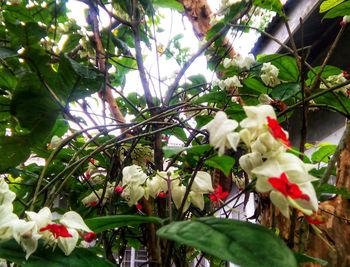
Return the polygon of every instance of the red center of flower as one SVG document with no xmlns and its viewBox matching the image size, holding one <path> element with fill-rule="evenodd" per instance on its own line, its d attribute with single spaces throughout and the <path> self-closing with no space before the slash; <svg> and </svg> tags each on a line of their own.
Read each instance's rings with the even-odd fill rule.
<svg viewBox="0 0 350 267">
<path fill-rule="evenodd" d="M 310 224 L 319 225 L 319 224 L 323 224 L 324 222 L 324 221 L 321 216 L 314 214 L 310 216 L 305 216 L 306 221 Z"/>
<path fill-rule="evenodd" d="M 268 181 L 273 187 L 274 188 L 285 196 L 287 197 L 291 197 L 293 199 L 297 199 L 310 200 L 309 196 L 305 194 L 304 195 L 298 185 L 290 182 L 289 181 L 286 174 L 283 172 L 278 179 L 278 177 L 272 177 L 268 179 Z"/>
<path fill-rule="evenodd" d="M 142 205 L 139 203 L 136 204 L 136 209 L 140 211 L 140 209 L 141 211 L 143 207 L 142 206 Z"/>
<path fill-rule="evenodd" d="M 275 138 L 281 140 L 287 147 L 291 147 L 290 141 L 289 140 L 286 134 L 283 130 L 283 129 L 276 119 L 270 118 L 272 117 L 267 117 L 268 124 L 269 130 L 270 128 L 271 133 L 274 137 Z"/>
<path fill-rule="evenodd" d="M 166 198 L 167 196 L 167 194 L 165 192 L 161 191 L 158 195 L 159 198 Z"/>
<path fill-rule="evenodd" d="M 114 190 L 115 192 L 115 193 L 119 194 L 123 192 L 124 188 L 121 186 L 116 186 Z"/>
<path fill-rule="evenodd" d="M 220 186 L 219 184 L 213 193 L 209 195 L 209 197 L 211 200 L 211 201 L 216 203 L 220 202 L 220 201 L 225 199 L 229 194 L 229 192 L 223 192 L 221 184 Z"/>
<path fill-rule="evenodd" d="M 61 224 L 48 224 L 47 226 L 40 229 L 40 232 L 46 231 L 50 231 L 56 239 L 59 237 L 72 237 L 72 235 L 70 234 L 65 226 Z"/>
<path fill-rule="evenodd" d="M 85 234 L 84 234 L 83 238 L 85 241 L 90 243 L 91 242 L 96 239 L 96 234 L 93 232 L 89 232 Z"/>
</svg>

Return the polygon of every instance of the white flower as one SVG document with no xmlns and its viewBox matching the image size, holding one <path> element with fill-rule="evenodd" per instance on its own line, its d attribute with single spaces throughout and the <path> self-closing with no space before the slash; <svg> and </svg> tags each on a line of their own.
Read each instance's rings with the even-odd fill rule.
<svg viewBox="0 0 350 267">
<path fill-rule="evenodd" d="M 66 212 L 59 220 L 59 223 L 52 223 L 52 213 L 46 206 L 37 213 L 33 212 L 26 212 L 27 217 L 30 222 L 34 222 L 38 227 L 39 233 L 41 233 L 43 238 L 49 245 L 54 246 L 57 244 L 61 250 L 66 254 L 64 255 L 69 255 L 73 251 L 77 244 L 79 236 L 79 232 L 83 231 L 86 232 L 92 232 L 87 226 L 79 214 L 73 211 Z"/>
<path fill-rule="evenodd" d="M 257 139 L 253 142 L 251 144 L 251 151 L 260 153 L 264 157 L 270 157 L 280 153 L 286 151 L 286 146 L 281 142 L 275 138 L 274 138 L 270 132 L 267 132 L 260 134 Z"/>
<path fill-rule="evenodd" d="M 343 83 L 347 81 L 347 80 L 342 73 L 338 75 L 333 75 L 329 76 L 326 80 L 329 87 L 333 87 Z M 348 86 L 344 86 L 334 91 L 341 92 L 347 96 L 347 92 Z M 321 83 L 320 88 L 323 89 L 327 89 L 326 85 L 323 83 Z"/>
<path fill-rule="evenodd" d="M 140 185 L 144 183 L 146 181 L 147 177 L 147 176 L 142 170 L 140 166 L 136 165 L 133 165 L 125 167 L 124 168 L 122 172 L 123 176 L 122 180 L 122 184 L 123 186 L 131 184 L 136 184 Z"/>
<path fill-rule="evenodd" d="M 262 165 L 263 161 L 262 160 L 261 154 L 256 152 L 252 152 L 244 155 L 240 157 L 239 162 L 239 163 L 241 167 L 247 174 L 250 179 L 252 176 L 252 175 L 251 171 L 255 168 L 261 165 Z"/>
<path fill-rule="evenodd" d="M 276 119 L 276 115 L 272 106 L 268 105 L 260 105 L 256 106 L 243 106 L 243 108 L 247 116 L 248 117 L 244 119 L 240 122 L 240 126 L 243 128 L 248 128 L 246 129 L 251 130 L 251 134 L 258 132 L 260 131 L 258 130 L 264 129 L 267 124 L 267 117 L 271 118 Z"/>
<path fill-rule="evenodd" d="M 49 149 L 55 149 L 59 147 L 59 146 L 62 142 L 62 138 L 61 138 L 57 136 L 53 136 L 48 146 Z"/>
<path fill-rule="evenodd" d="M 125 187 L 121 195 L 121 196 L 127 200 L 129 206 L 131 206 L 136 205 L 139 200 L 146 194 L 145 189 L 143 186 L 136 184 L 130 184 L 126 187 Z"/>
<path fill-rule="evenodd" d="M 203 171 L 199 171 L 197 172 L 192 185 L 191 190 L 198 193 L 209 193 L 213 191 L 211 176 L 209 173 Z"/>
<path fill-rule="evenodd" d="M 13 238 L 18 242 L 16 243 L 20 244 L 25 251 L 26 253 L 26 259 L 28 259 L 30 255 L 36 251 L 38 243 L 38 241 L 41 237 L 41 236 L 38 232 L 37 226 L 34 221 L 28 222 L 24 220 L 15 220 L 12 225 L 13 231 Z"/>
<path fill-rule="evenodd" d="M 235 151 L 239 141 L 239 133 L 233 132 L 238 126 L 238 122 L 234 120 L 228 119 L 226 114 L 220 110 L 215 116 L 215 118 L 202 128 L 205 129 L 209 132 L 209 141 L 211 145 L 215 147 L 218 151 L 219 156 L 223 155 L 225 151 L 225 148 L 233 148 Z"/>
<path fill-rule="evenodd" d="M 172 184 L 172 185 L 171 191 L 172 199 L 177 209 L 179 209 L 183 200 L 186 191 L 186 187 L 183 185 L 178 185 Z M 191 203 L 189 199 L 190 198 L 187 198 L 184 206 L 183 211 L 184 212 L 188 209 Z"/>
<path fill-rule="evenodd" d="M 280 155 L 268 159 L 261 165 L 253 169 L 251 172 L 256 175 L 257 179 L 256 184 L 256 188 L 258 192 L 270 192 L 271 201 L 278 207 L 284 216 L 289 217 L 289 205 L 300 210 L 307 215 L 313 214 L 313 211 L 317 211 L 318 203 L 315 191 L 311 183 L 316 178 L 307 173 L 311 166 L 304 164 L 299 158 L 292 154 L 288 153 L 281 153 Z"/>
<path fill-rule="evenodd" d="M 226 67 L 226 69 L 230 67 L 232 62 L 233 61 L 229 58 L 225 58 L 223 61 L 223 65 L 225 69 Z"/>
<path fill-rule="evenodd" d="M 224 82 L 226 89 L 228 89 L 232 87 L 243 87 L 239 80 L 238 76 L 235 75 L 235 76 L 225 79 Z"/>
<path fill-rule="evenodd" d="M 263 63 L 263 66 L 261 70 L 261 76 L 260 76 L 265 85 L 272 87 L 276 86 L 276 85 L 280 84 L 280 80 L 278 79 L 279 69 L 273 65 L 269 62 L 267 63 Z"/>
<path fill-rule="evenodd" d="M 248 71 L 255 62 L 255 58 L 254 55 L 250 53 L 246 56 L 242 57 L 243 56 L 240 56 L 237 63 L 238 67 L 242 69 L 247 69 Z"/>
<path fill-rule="evenodd" d="M 272 103 L 273 101 L 273 99 L 266 94 L 261 94 L 258 99 L 259 103 L 264 105 L 268 105 Z"/>
<path fill-rule="evenodd" d="M 151 178 L 148 179 L 146 183 L 145 193 L 145 197 L 147 200 L 149 195 L 150 196 L 154 198 L 156 198 L 160 192 L 164 192 L 164 193 L 168 191 L 167 174 L 166 172 L 157 172 L 156 176 L 151 179 Z"/>
</svg>

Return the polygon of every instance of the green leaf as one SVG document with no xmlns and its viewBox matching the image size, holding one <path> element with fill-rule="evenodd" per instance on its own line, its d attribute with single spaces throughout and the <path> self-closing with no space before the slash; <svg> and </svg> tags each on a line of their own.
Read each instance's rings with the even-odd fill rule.
<svg viewBox="0 0 350 267">
<path fill-rule="evenodd" d="M 201 145 L 189 147 L 174 147 L 166 146 L 168 147 L 163 147 L 164 156 L 165 158 L 169 158 L 181 152 L 186 151 L 187 151 L 188 154 L 191 154 L 200 155 L 210 150 L 211 148 L 211 146 L 207 144 L 208 145 Z"/>
<path fill-rule="evenodd" d="M 164 8 L 168 8 L 176 10 L 180 12 L 184 12 L 185 11 L 183 5 L 178 2 L 175 0 L 154 0 L 152 1 L 154 5 L 155 6 L 156 6 Z"/>
<path fill-rule="evenodd" d="M 322 3 L 320 7 L 320 13 L 323 13 L 329 10 L 343 2 L 345 1 L 343 0 L 326 0 L 323 2 Z"/>
<path fill-rule="evenodd" d="M 157 233 L 160 237 L 172 240 L 185 245 L 190 246 L 212 255 L 221 259 L 229 261 L 242 267 L 269 267 L 273 266 L 284 267 L 296 267 L 297 265 L 294 255 L 288 247 L 274 233 L 263 226 L 247 222 L 225 219 L 207 217 L 192 221 L 174 222 L 159 229 Z"/>
<path fill-rule="evenodd" d="M 216 103 L 222 105 L 228 101 L 227 92 L 225 91 L 212 91 L 212 92 L 205 94 L 199 97 L 193 101 L 194 104 L 209 103 Z"/>
<path fill-rule="evenodd" d="M 350 1 L 348 1 L 343 3 L 342 3 L 338 5 L 329 11 L 328 11 L 324 17 L 325 18 L 330 19 L 338 17 L 342 17 L 348 15 L 350 15 Z"/>
<path fill-rule="evenodd" d="M 5 59 L 11 57 L 17 56 L 17 53 L 14 51 L 7 48 L 1 47 L 0 48 L 0 57 L 1 59 Z"/>
<path fill-rule="evenodd" d="M 26 136 L 0 136 L 0 173 L 4 172 L 10 168 L 15 167 L 26 160 L 30 155 L 30 151 L 28 139 Z"/>
<path fill-rule="evenodd" d="M 337 187 L 333 185 L 329 184 L 322 184 L 317 188 L 317 192 L 319 193 L 332 194 L 340 195 L 345 198 L 348 199 L 350 199 L 350 192 L 347 188 L 343 187 Z"/>
<path fill-rule="evenodd" d="M 308 255 L 300 253 L 294 253 L 296 259 L 299 264 L 302 263 L 310 262 L 313 263 L 317 263 L 323 265 L 327 265 L 328 263 L 328 262 L 322 259 L 318 258 L 312 257 Z"/>
<path fill-rule="evenodd" d="M 326 65 L 321 75 L 321 78 L 327 79 L 329 76 L 338 75 L 342 73 L 342 70 L 339 68 L 334 66 L 328 65 Z M 311 85 L 314 81 L 316 77 L 316 75 L 320 72 L 321 68 L 321 66 L 316 66 L 318 67 L 313 68 L 313 71 L 310 70 L 307 75 L 308 76 L 308 80 L 306 81 L 307 85 Z"/>
<path fill-rule="evenodd" d="M 243 84 L 247 87 L 261 94 L 267 94 L 269 92 L 270 88 L 266 86 L 259 80 L 255 78 L 251 77 L 249 77 L 243 81 Z"/>
<path fill-rule="evenodd" d="M 279 79 L 283 80 L 284 81 L 294 82 L 298 82 L 299 76 L 299 72 L 295 58 L 294 58 L 290 56 L 282 56 L 277 54 L 274 54 L 270 55 L 263 55 L 259 57 L 258 61 L 263 63 L 266 62 L 270 62 L 279 69 L 279 76 L 278 74 Z"/>
<path fill-rule="evenodd" d="M 106 216 L 93 218 L 85 220 L 85 222 L 90 229 L 96 233 L 98 233 L 102 232 L 106 230 L 127 226 L 134 226 L 145 223 L 152 223 L 161 224 L 163 220 L 157 217 L 150 217 L 134 215 L 114 215 L 112 216 Z"/>
<path fill-rule="evenodd" d="M 335 151 L 337 146 L 335 145 L 327 145 L 321 147 L 316 151 L 312 154 L 311 158 L 313 162 L 323 162 L 327 163 L 329 161 L 329 157 L 334 154 Z"/>
<path fill-rule="evenodd" d="M 219 169 L 227 176 L 228 176 L 235 162 L 235 159 L 229 156 L 225 155 L 221 156 L 215 156 L 208 159 L 205 162 L 206 165 L 212 167 Z"/>
<path fill-rule="evenodd" d="M 80 266 L 89 267 L 111 267 L 116 266 L 95 253 L 93 249 L 81 248 L 76 248 L 69 256 L 65 256 L 63 252 L 57 247 L 53 252 L 51 248 L 46 248 L 42 245 L 40 245 L 35 253 L 27 260 L 25 260 L 25 254 L 22 249 L 13 239 L 9 241 L 0 243 L 0 257 L 16 263 L 21 266 L 30 267 L 46 266 L 49 267 L 82 267 Z"/>
<path fill-rule="evenodd" d="M 98 91 L 102 88 L 103 79 L 103 75 L 97 70 L 91 67 L 86 66 L 75 61 L 66 56 L 62 56 L 60 60 L 57 77 L 55 81 L 51 83 L 51 87 L 55 89 L 55 93 L 66 103 L 72 101 L 77 100 L 90 95 Z"/>
<path fill-rule="evenodd" d="M 254 0 L 253 3 L 253 5 L 258 6 L 265 9 L 273 11 L 275 11 L 278 15 L 283 16 L 284 16 L 283 8 L 282 4 L 280 0 Z"/>
<path fill-rule="evenodd" d="M 271 93 L 271 97 L 275 99 L 284 101 L 295 95 L 299 92 L 300 92 L 300 84 L 298 83 L 283 83 L 274 87 Z"/>
</svg>

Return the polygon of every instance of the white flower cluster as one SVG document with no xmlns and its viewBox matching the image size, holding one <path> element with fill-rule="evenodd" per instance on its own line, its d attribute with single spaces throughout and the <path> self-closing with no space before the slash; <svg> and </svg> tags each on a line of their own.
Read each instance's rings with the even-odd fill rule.
<svg viewBox="0 0 350 267">
<path fill-rule="evenodd" d="M 223 90 L 224 89 L 229 89 L 235 87 L 233 88 L 243 87 L 239 80 L 238 76 L 234 75 L 234 76 L 227 78 L 224 80 L 217 80 L 217 79 L 213 81 L 212 85 L 215 86 L 219 86 L 219 88 Z"/>
<path fill-rule="evenodd" d="M 92 241 L 96 236 L 86 225 L 80 215 L 74 211 L 70 211 L 66 213 L 60 218 L 58 223 L 52 222 L 52 215 L 50 209 L 45 207 L 37 213 L 29 211 L 25 212 L 27 217 L 25 221 L 24 219 L 19 219 L 17 215 L 13 213 L 13 202 L 16 196 L 15 193 L 10 190 L 8 185 L 4 179 L 0 179 L 0 241 L 4 241 L 14 239 L 20 244 L 26 253 L 26 259 L 28 259 L 30 255 L 36 251 L 39 239 L 43 239 L 46 245 L 53 247 L 57 245 L 67 256 L 73 251 L 77 244 L 80 235 L 87 241 Z"/>
<path fill-rule="evenodd" d="M 210 144 L 219 150 L 218 155 L 224 154 L 226 148 L 231 148 L 236 149 L 240 139 L 245 143 L 249 152 L 241 157 L 239 160 L 240 165 L 250 178 L 256 178 L 256 191 L 264 193 L 270 192 L 270 198 L 273 204 L 278 207 L 284 216 L 289 217 L 289 206 L 298 209 L 307 215 L 317 211 L 318 203 L 315 191 L 311 183 L 315 178 L 309 174 L 309 170 L 313 168 L 311 164 L 306 164 L 296 156 L 286 152 L 290 145 L 288 138 L 288 133 L 284 131 L 277 121 L 275 113 L 271 105 L 262 105 L 258 106 L 243 106 L 244 110 L 247 116 L 240 124 L 241 129 L 238 134 L 233 131 L 239 126 L 236 121 L 228 119 L 226 114 L 221 111 L 216 114 L 215 118 L 203 128 L 209 131 Z"/>
<path fill-rule="evenodd" d="M 326 80 L 329 87 L 333 87 L 341 84 L 347 81 L 347 79 L 345 78 L 343 73 L 342 73 L 338 75 L 333 75 L 329 76 Z M 346 97 L 348 95 L 347 90 L 349 87 L 347 86 L 345 86 L 340 88 L 334 91 L 338 92 L 342 92 Z M 320 88 L 323 89 L 327 89 L 326 85 L 323 83 L 321 83 Z"/>
<path fill-rule="evenodd" d="M 169 190 L 168 184 L 170 184 L 171 194 L 172 199 L 176 207 L 179 208 L 186 192 L 186 187 L 182 184 L 179 176 L 177 173 L 175 168 L 172 168 L 167 172 L 162 171 L 157 173 L 154 177 L 148 177 L 142 170 L 140 166 L 134 165 L 124 167 L 123 172 L 122 185 L 124 189 L 121 196 L 127 200 L 129 206 L 136 205 L 141 198 L 149 199 L 149 197 L 155 198 L 162 194 L 164 196 Z M 204 209 L 204 201 L 203 194 L 207 194 L 213 191 L 210 173 L 209 174 L 200 170 L 196 175 L 188 197 L 185 203 L 183 212 L 188 209 L 191 203 L 195 206 L 201 209 Z"/>
<path fill-rule="evenodd" d="M 261 69 L 261 79 L 265 85 L 272 87 L 274 87 L 279 84 L 280 84 L 280 80 L 278 79 L 279 69 L 273 65 L 269 62 L 267 63 L 263 63 L 263 65 Z"/>
<path fill-rule="evenodd" d="M 249 54 L 246 56 L 237 55 L 231 59 L 230 58 L 226 58 L 223 60 L 223 64 L 224 68 L 235 67 L 244 70 L 248 70 L 253 66 L 255 62 L 255 58 L 253 54 Z"/>
</svg>

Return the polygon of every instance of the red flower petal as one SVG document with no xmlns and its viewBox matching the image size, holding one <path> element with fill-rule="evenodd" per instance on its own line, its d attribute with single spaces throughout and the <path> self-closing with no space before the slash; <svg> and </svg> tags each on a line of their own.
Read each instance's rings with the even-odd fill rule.
<svg viewBox="0 0 350 267">
<path fill-rule="evenodd" d="M 219 184 L 213 193 L 209 195 L 209 199 L 210 198 L 212 202 L 220 202 L 220 200 L 224 200 L 229 194 L 229 192 L 223 192 L 222 190 L 222 186 L 220 185 Z"/>
<path fill-rule="evenodd" d="M 291 146 L 290 142 L 286 134 L 283 130 L 283 129 L 276 119 L 274 119 L 268 116 L 267 118 L 268 124 L 268 126 L 270 129 L 271 134 L 273 135 L 275 139 L 278 139 L 282 141 L 287 147 L 291 147 Z"/>
<path fill-rule="evenodd" d="M 287 197 L 288 196 L 292 198 L 293 199 L 299 199 L 310 200 L 309 196 L 305 194 L 303 194 L 298 185 L 290 182 L 289 181 L 286 174 L 284 172 L 279 176 L 281 177 L 269 177 L 268 181 L 273 187 L 274 188 L 285 196 Z"/>
<path fill-rule="evenodd" d="M 167 194 L 166 193 L 162 191 L 162 193 L 161 191 L 158 195 L 159 198 L 166 198 L 167 196 Z"/>
<path fill-rule="evenodd" d="M 58 224 L 48 224 L 47 226 L 40 229 L 40 232 L 46 231 L 50 231 L 53 235 L 55 238 L 62 237 L 72 237 L 72 236 L 68 231 L 68 230 L 64 225 Z"/>
</svg>

